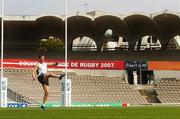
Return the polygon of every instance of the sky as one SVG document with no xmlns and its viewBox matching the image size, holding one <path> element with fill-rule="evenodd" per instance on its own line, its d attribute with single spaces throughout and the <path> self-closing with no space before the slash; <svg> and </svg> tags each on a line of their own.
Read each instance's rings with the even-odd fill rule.
<svg viewBox="0 0 180 119">
<path fill-rule="evenodd" d="M 150 13 L 161 12 L 165 10 L 166 9 L 170 11 L 180 12 L 180 0 L 67 0 L 67 9 L 68 9 L 67 13 L 70 14 L 76 14 L 77 12 L 84 13 L 87 11 L 103 11 L 107 13 L 123 14 L 124 13 L 143 12 Z M 5 2 L 5 14 L 8 15 L 39 15 L 50 14 L 61 15 L 65 15 L 66 1 L 64 0 L 4 0 Z"/>
</svg>

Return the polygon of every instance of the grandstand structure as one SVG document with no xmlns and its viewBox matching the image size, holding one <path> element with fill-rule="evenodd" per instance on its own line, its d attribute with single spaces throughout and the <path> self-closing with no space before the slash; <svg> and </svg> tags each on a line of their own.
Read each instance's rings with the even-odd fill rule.
<svg viewBox="0 0 180 119">
<path fill-rule="evenodd" d="M 155 49 L 153 50 L 166 49 L 179 49 L 179 44 L 177 39 L 179 39 L 180 25 L 180 14 L 175 12 L 166 11 L 159 13 L 154 13 L 150 14 L 144 13 L 122 14 L 118 15 L 94 11 L 86 14 L 69 15 L 67 19 L 68 25 L 68 49 L 72 51 L 72 46 L 82 46 L 86 43 L 86 47 L 94 46 L 97 51 L 101 51 L 103 46 L 106 42 L 106 39 L 104 38 L 104 34 L 107 29 L 113 29 L 113 34 L 112 41 L 118 43 L 114 46 L 121 50 L 123 49 L 136 50 Z M 51 36 L 61 39 L 64 41 L 65 35 L 64 31 L 65 27 L 65 16 L 48 15 L 40 16 L 5 16 L 4 21 L 5 35 L 4 33 L 5 43 L 6 49 L 14 49 L 12 48 L 21 49 L 29 49 L 31 50 L 37 46 L 37 42 L 42 39 L 46 39 Z M 78 41 L 73 43 L 76 38 L 80 39 L 78 44 Z M 87 37 L 89 38 L 82 38 Z"/>
<path fill-rule="evenodd" d="M 67 42 L 68 50 L 68 60 L 82 62 L 111 62 L 116 61 L 122 64 L 120 70 L 116 67 L 110 68 L 104 68 L 100 69 L 96 68 L 92 69 L 71 68 L 68 69 L 68 78 L 70 78 L 72 82 L 72 102 L 120 102 L 135 105 L 158 103 L 180 103 L 179 96 L 179 87 L 180 59 L 179 50 L 180 46 L 179 42 L 180 38 L 180 14 L 176 12 L 164 11 L 166 12 L 148 14 L 146 13 L 121 14 L 119 15 L 110 14 L 94 11 L 86 14 L 68 16 L 67 20 L 68 26 Z M 65 16 L 47 15 L 42 16 L 5 16 L 4 23 L 4 59 L 7 59 L 11 61 L 24 59 L 26 60 L 33 59 L 37 59 L 37 56 L 42 53 L 46 55 L 48 60 L 59 60 L 63 61 L 65 58 L 64 51 L 52 51 L 42 52 L 36 50 L 41 39 L 46 39 L 52 36 L 53 37 L 60 39 L 64 42 L 65 38 Z M 17 102 L 26 102 L 30 104 L 37 104 L 41 102 L 43 94 L 42 88 L 37 81 L 33 82 L 31 78 L 32 67 L 28 68 L 16 67 L 7 67 L 4 68 L 4 77 L 8 77 L 8 96 L 9 100 Z M 50 95 L 49 102 L 58 102 L 61 100 L 60 81 L 55 79 L 50 79 Z M 106 40 L 104 34 L 107 29 L 112 29 L 113 33 L 111 39 Z M 57 74 L 61 69 L 56 68 L 49 70 Z"/>
<path fill-rule="evenodd" d="M 79 75 L 72 73 L 71 72 L 68 76 L 72 81 L 72 102 L 116 102 L 120 101 L 133 104 L 145 104 L 149 102 L 144 98 L 146 97 L 141 96 L 138 90 L 133 90 L 133 88 L 126 82 L 124 82 L 117 77 L 96 76 L 84 75 Z M 43 96 L 43 92 L 39 83 L 35 82 L 36 81 L 33 82 L 31 78 L 31 70 L 29 69 L 12 69 L 8 68 L 10 69 L 5 69 L 5 76 L 8 77 L 8 98 L 15 101 L 20 102 L 26 102 L 32 104 L 36 104 L 41 102 Z M 56 79 L 50 79 L 50 94 L 49 101 L 52 102 L 59 102 L 61 98 L 61 93 L 60 89 L 61 85 L 60 86 L 60 81 Z M 53 73 L 58 73 L 57 71 Z"/>
<path fill-rule="evenodd" d="M 179 86 L 180 84 L 179 80 L 173 79 L 165 79 L 161 80 L 160 82 L 158 82 L 156 87 L 155 88 L 156 91 L 158 95 L 158 97 L 162 104 L 163 103 L 178 103 L 180 102 L 179 95 L 180 90 Z"/>
</svg>

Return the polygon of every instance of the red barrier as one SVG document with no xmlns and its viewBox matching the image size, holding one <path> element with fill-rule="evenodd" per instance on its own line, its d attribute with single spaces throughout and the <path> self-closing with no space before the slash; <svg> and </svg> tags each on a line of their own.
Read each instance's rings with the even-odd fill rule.
<svg viewBox="0 0 180 119">
<path fill-rule="evenodd" d="M 148 70 L 180 70 L 180 62 L 174 61 L 149 61 L 148 64 Z"/>
</svg>

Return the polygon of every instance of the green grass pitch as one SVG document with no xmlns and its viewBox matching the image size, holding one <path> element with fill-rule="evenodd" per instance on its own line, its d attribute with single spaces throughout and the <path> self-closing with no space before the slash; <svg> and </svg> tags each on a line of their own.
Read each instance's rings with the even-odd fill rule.
<svg viewBox="0 0 180 119">
<path fill-rule="evenodd" d="M 0 119 L 180 119 L 180 107 L 122 107 L 117 108 L 103 107 L 104 108 L 99 107 L 83 108 L 76 108 L 72 107 L 74 108 L 47 108 L 47 109 L 43 111 L 39 108 L 0 108 Z"/>
</svg>

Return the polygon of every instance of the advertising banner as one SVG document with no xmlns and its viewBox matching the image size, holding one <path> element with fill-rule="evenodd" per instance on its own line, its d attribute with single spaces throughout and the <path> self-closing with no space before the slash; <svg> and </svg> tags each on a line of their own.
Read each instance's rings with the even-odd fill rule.
<svg viewBox="0 0 180 119">
<path fill-rule="evenodd" d="M 102 70 L 100 69 L 105 70 L 105 69 L 108 70 L 124 70 L 124 62 L 122 61 L 106 60 L 68 60 L 68 61 L 67 65 L 68 69 L 91 69 Z M 21 68 L 31 68 L 35 67 L 36 63 L 37 65 L 38 60 L 26 59 L 4 59 L 4 67 L 8 67 Z M 58 62 L 59 65 L 57 66 L 49 66 L 49 68 L 64 68 L 65 66 L 65 61 L 63 60 L 46 60 L 47 63 L 51 64 L 57 62 Z"/>
<path fill-rule="evenodd" d="M 144 61 L 125 61 L 124 65 L 126 66 L 124 66 L 126 70 L 147 70 L 148 66 L 146 62 Z"/>
<path fill-rule="evenodd" d="M 95 103 L 91 102 L 74 102 L 72 105 L 72 107 L 121 107 L 122 106 L 121 102 L 93 102 Z"/>
<path fill-rule="evenodd" d="M 120 102 L 72 102 L 71 107 L 121 107 L 124 105 Z M 48 102 L 46 105 L 46 107 L 62 107 L 62 103 L 58 102 Z M 41 106 L 41 105 L 42 104 L 38 105 Z"/>
<path fill-rule="evenodd" d="M 172 61 L 149 61 L 148 64 L 148 70 L 180 70 L 180 62 Z"/>
<path fill-rule="evenodd" d="M 7 103 L 7 107 L 12 108 L 23 108 L 27 107 L 27 103 Z"/>
</svg>

